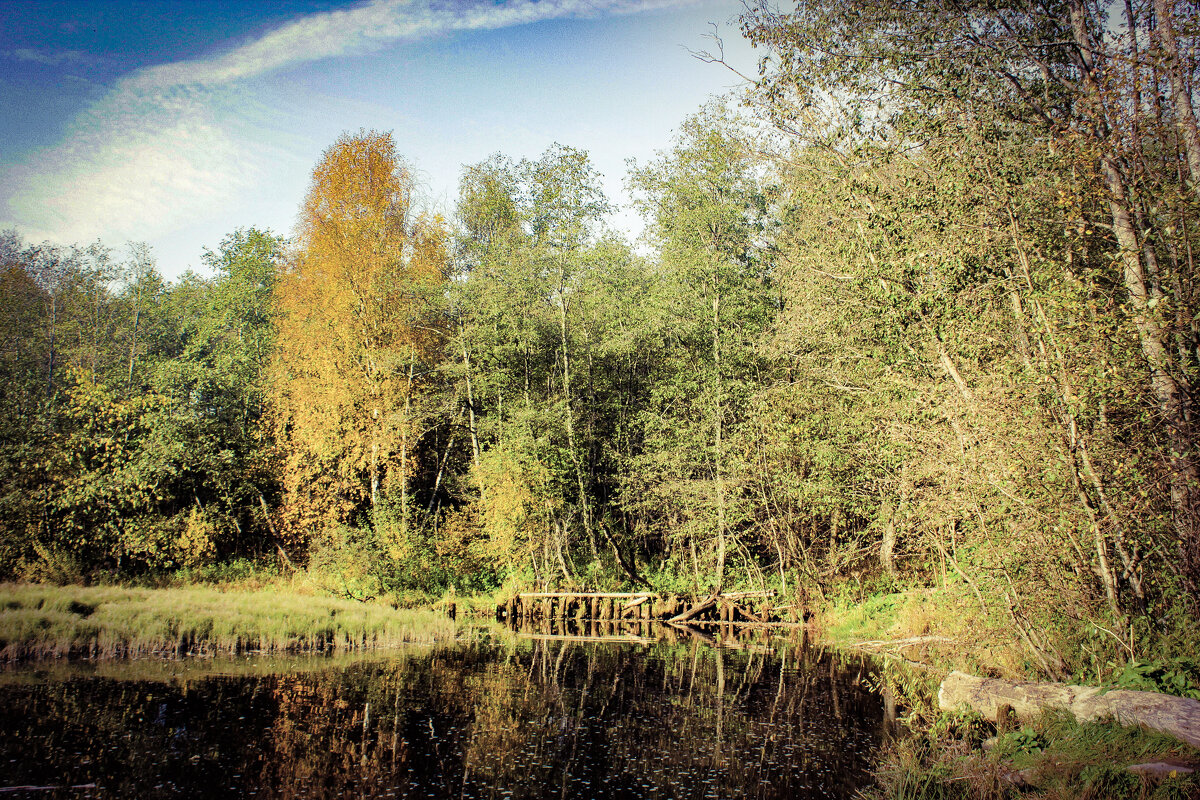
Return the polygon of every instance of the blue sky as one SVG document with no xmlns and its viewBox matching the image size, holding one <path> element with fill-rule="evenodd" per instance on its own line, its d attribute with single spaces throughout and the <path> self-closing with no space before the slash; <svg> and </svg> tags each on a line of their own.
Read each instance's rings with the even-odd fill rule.
<svg viewBox="0 0 1200 800">
<path fill-rule="evenodd" d="M 623 203 L 622 185 L 628 157 L 644 161 L 669 144 L 673 129 L 709 97 L 736 87 L 736 75 L 691 57 L 686 48 L 703 49 L 715 22 L 726 43 L 726 57 L 749 74 L 756 57 L 736 32 L 737 0 L 372 0 L 350 3 L 308 1 L 34 2 L 0 0 L 0 229 L 16 228 L 28 241 L 150 243 L 167 278 L 200 266 L 200 253 L 237 227 L 255 225 L 289 235 L 316 159 L 343 130 L 391 130 L 434 207 L 451 211 L 461 167 L 499 151 L 514 158 L 535 157 L 555 141 L 589 151 L 615 201 Z M 620 228 L 636 232 L 636 219 L 626 210 L 612 220 Z"/>
</svg>

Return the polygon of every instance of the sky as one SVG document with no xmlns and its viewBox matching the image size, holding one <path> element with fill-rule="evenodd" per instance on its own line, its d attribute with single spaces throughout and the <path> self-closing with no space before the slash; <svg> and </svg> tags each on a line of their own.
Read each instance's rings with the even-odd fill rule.
<svg viewBox="0 0 1200 800">
<path fill-rule="evenodd" d="M 30 243 L 85 244 L 99 240 L 119 252 L 132 240 L 150 244 L 163 275 L 173 280 L 188 269 L 204 273 L 201 254 L 237 228 L 253 226 L 290 236 L 315 163 L 341 132 L 363 129 L 392 131 L 399 151 L 413 168 L 430 206 L 452 213 L 461 167 L 500 152 L 516 160 L 537 157 L 554 142 L 588 151 L 613 201 L 624 207 L 610 222 L 633 236 L 640 227 L 622 187 L 630 157 L 643 163 L 671 144 L 674 129 L 709 98 L 735 90 L 741 81 L 731 70 L 693 58 L 689 50 L 711 49 L 715 24 L 730 64 L 750 75 L 757 56 L 737 32 L 738 0 L 372 0 L 348 3 L 317 0 L 0 0 L 0 230 L 14 228 Z"/>
</svg>

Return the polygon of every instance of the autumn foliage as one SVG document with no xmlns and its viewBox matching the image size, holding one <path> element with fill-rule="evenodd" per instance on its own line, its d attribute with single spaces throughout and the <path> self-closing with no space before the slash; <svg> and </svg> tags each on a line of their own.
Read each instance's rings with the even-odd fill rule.
<svg viewBox="0 0 1200 800">
<path fill-rule="evenodd" d="M 272 409 L 284 497 L 281 515 L 288 538 L 298 542 L 319 526 L 349 521 L 378 505 L 387 493 L 406 494 L 418 435 L 411 412 L 414 395 L 421 391 L 421 365 L 436 352 L 441 334 L 432 291 L 444 280 L 446 231 L 441 219 L 417 216 L 412 207 L 412 176 L 396 154 L 391 134 L 363 132 L 342 135 L 325 153 L 313 172 L 311 187 L 301 211 L 298 246 L 276 289 L 279 334 L 273 374 Z"/>
</svg>

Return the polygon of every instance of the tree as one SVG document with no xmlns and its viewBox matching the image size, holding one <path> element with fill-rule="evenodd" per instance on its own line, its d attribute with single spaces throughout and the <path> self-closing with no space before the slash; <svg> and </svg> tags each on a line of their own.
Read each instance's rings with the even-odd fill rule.
<svg viewBox="0 0 1200 800">
<path fill-rule="evenodd" d="M 769 49 L 758 85 L 759 102 L 782 127 L 798 134 L 799 110 L 820 102 L 819 92 L 837 93 L 851 109 L 842 128 L 851 143 L 882 135 L 903 147 L 921 147 L 936 139 L 974 147 L 961 132 L 980 135 L 979 146 L 1012 134 L 1027 143 L 1043 143 L 1062 164 L 1070 164 L 1077 181 L 1055 213 L 1071 213 L 1062 223 L 1073 239 L 1064 250 L 1066 276 L 1077 279 L 1081 260 L 1120 295 L 1110 312 L 1113 329 L 1128 333 L 1138 344 L 1148 398 L 1154 402 L 1159 451 L 1163 457 L 1180 571 L 1193 590 L 1200 579 L 1200 471 L 1191 406 L 1197 374 L 1195 316 L 1197 308 L 1186 244 L 1195 234 L 1195 201 L 1181 193 L 1180 165 L 1189 163 L 1194 116 L 1182 79 L 1197 74 L 1193 51 L 1178 44 L 1179 18 L 1195 12 L 1187 4 L 1159 2 L 1153 15 L 1141 4 L 1089 4 L 1074 0 L 1017 7 L 981 3 L 908 5 L 866 0 L 837 6 L 804 2 L 787 14 L 758 3 L 742 19 L 750 41 Z M 1113 529 L 1121 529 L 1096 495 L 1091 500 Z M 1032 221 L 1013 218 L 1019 230 Z M 1027 165 L 1010 165 L 1019 174 Z"/>
<path fill-rule="evenodd" d="M 340 136 L 318 162 L 301 213 L 296 252 L 274 289 L 279 322 L 271 391 L 274 435 L 281 452 L 285 519 L 294 539 L 301 542 L 320 525 L 349 521 L 380 506 L 386 491 L 397 493 L 406 515 L 410 481 L 422 433 L 412 407 L 442 334 L 437 317 L 437 287 L 444 281 L 446 262 L 443 225 L 438 218 L 421 218 L 412 213 L 412 178 L 397 156 L 391 135 L 365 131 Z"/>
<path fill-rule="evenodd" d="M 659 408 L 647 410 L 647 449 L 642 458 L 643 469 L 655 470 L 672 464 L 671 474 L 652 479 L 649 491 L 655 494 L 665 490 L 683 501 L 681 511 L 691 522 L 692 556 L 701 528 L 710 528 L 715 546 L 713 569 L 716 591 L 723 587 L 730 536 L 737 522 L 730 508 L 740 491 L 729 451 L 730 433 L 743 418 L 743 409 L 759 378 L 755 342 L 769 323 L 774 309 L 770 256 L 771 224 L 771 187 L 742 130 L 725 109 L 713 105 L 685 121 L 674 147 L 649 166 L 632 171 L 631 182 L 642 194 L 642 206 L 660 250 L 661 269 L 673 295 L 673 327 L 683 348 L 674 354 L 674 374 L 664 375 L 658 396 Z M 698 580 L 701 567 L 693 558 Z"/>
</svg>

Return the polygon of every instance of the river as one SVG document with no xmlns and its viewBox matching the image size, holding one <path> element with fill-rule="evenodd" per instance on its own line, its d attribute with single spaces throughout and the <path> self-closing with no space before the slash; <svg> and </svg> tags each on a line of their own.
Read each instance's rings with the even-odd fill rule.
<svg viewBox="0 0 1200 800">
<path fill-rule="evenodd" d="M 356 656 L 118 661 L 9 667 L 0 676 L 0 789 L 5 796 L 126 798 L 209 797 L 308 798 L 375 797 L 436 798 L 782 798 L 849 797 L 869 782 L 869 766 L 893 724 L 873 683 L 871 663 L 812 647 L 798 633 L 712 642 L 704 634 L 657 633 L 621 639 L 548 637 L 464 626 L 459 642 Z"/>
</svg>

